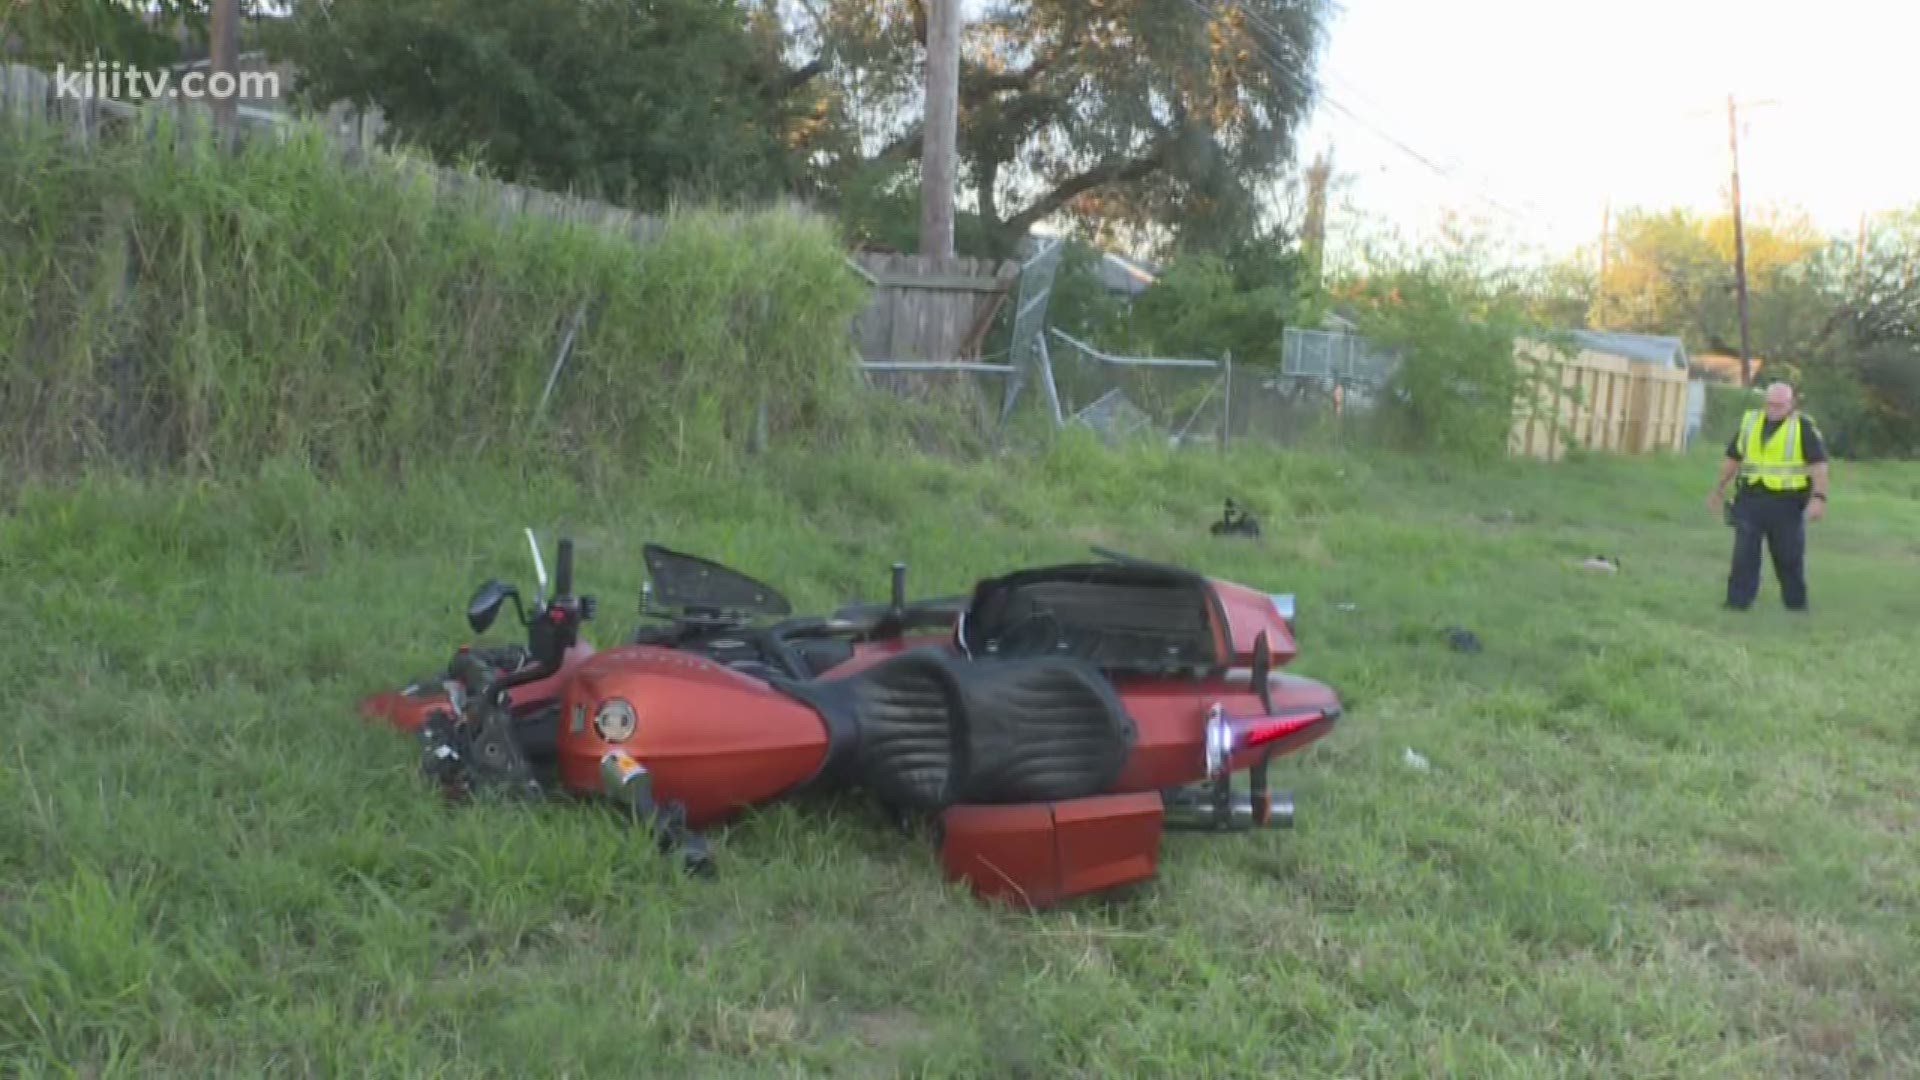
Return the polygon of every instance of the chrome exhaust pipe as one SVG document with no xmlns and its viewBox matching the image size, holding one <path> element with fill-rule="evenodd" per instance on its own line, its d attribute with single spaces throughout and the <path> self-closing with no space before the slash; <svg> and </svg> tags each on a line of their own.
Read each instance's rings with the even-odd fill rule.
<svg viewBox="0 0 1920 1080">
<path fill-rule="evenodd" d="M 1295 805 L 1291 792 L 1281 791 L 1272 793 L 1269 802 L 1267 827 L 1290 829 L 1294 827 L 1295 817 Z"/>
<path fill-rule="evenodd" d="M 1163 793 L 1164 823 L 1168 828 L 1216 831 L 1240 831 L 1258 828 L 1292 828 L 1295 820 L 1295 805 L 1290 792 L 1273 792 L 1261 805 L 1250 792 L 1233 792 L 1223 801 L 1216 799 L 1216 792 L 1204 787 L 1187 787 Z"/>
</svg>

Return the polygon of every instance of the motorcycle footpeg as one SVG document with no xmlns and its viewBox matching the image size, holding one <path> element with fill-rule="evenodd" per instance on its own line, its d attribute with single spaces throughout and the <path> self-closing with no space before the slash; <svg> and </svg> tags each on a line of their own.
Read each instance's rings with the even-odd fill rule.
<svg viewBox="0 0 1920 1080">
<path fill-rule="evenodd" d="M 696 833 L 688 833 L 679 854 L 682 867 L 689 875 L 711 879 L 718 872 L 710 848 L 705 838 Z"/>
</svg>

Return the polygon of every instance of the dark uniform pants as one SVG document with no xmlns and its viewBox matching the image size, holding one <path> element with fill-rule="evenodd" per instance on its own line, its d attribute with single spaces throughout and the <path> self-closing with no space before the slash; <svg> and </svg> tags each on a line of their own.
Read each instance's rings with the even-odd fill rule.
<svg viewBox="0 0 1920 1080">
<path fill-rule="evenodd" d="M 1726 603 L 1731 607 L 1743 609 L 1751 605 L 1758 594 L 1761 569 L 1761 551 L 1763 539 L 1768 550 L 1786 608 L 1798 610 L 1808 606 L 1804 573 L 1805 539 L 1804 507 L 1797 498 L 1758 495 L 1741 492 L 1734 505 L 1735 537 L 1731 571 L 1728 581 Z"/>
</svg>

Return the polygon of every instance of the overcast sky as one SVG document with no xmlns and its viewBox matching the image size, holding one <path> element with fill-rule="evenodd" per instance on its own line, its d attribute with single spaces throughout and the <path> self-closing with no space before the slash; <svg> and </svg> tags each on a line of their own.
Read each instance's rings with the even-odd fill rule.
<svg viewBox="0 0 1920 1080">
<path fill-rule="evenodd" d="M 1741 113 L 1741 185 L 1746 206 L 1789 205 L 1806 210 L 1823 230 L 1853 235 L 1861 213 L 1920 204 L 1920 90 L 1912 58 L 1920 35 L 1920 6 L 1909 0 L 1610 0 L 1604 3 L 1540 0 L 1339 0 L 1318 71 L 1323 93 L 1359 119 L 1322 100 L 1302 138 L 1301 160 L 1332 144 L 1345 205 L 1414 232 L 1429 226 L 1442 208 L 1457 207 L 1557 252 L 1598 240 L 1604 204 L 1725 208 L 1729 176 L 1727 95 L 1757 104 Z M 1420 154 L 1454 177 L 1442 177 L 1407 152 Z"/>
</svg>

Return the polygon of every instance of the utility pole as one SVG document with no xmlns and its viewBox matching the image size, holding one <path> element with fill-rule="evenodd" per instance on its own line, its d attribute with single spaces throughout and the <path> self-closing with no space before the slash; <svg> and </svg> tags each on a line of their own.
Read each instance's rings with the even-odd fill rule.
<svg viewBox="0 0 1920 1080">
<path fill-rule="evenodd" d="M 1303 231 L 1314 285 L 1319 287 L 1324 263 L 1327 188 L 1332 169 L 1331 148 L 1316 157 L 1314 164 L 1308 168 L 1308 202 L 1307 215 Z"/>
<path fill-rule="evenodd" d="M 1599 264 L 1599 276 L 1596 284 L 1595 301 L 1596 310 L 1595 317 L 1596 329 L 1605 329 L 1605 293 L 1608 268 L 1610 244 L 1610 196 L 1603 204 L 1603 225 L 1600 241 Z"/>
<path fill-rule="evenodd" d="M 1741 346 L 1741 372 L 1743 388 L 1751 386 L 1751 370 L 1748 305 L 1739 175 L 1736 107 L 1733 94 L 1728 95 L 1728 114 L 1730 145 L 1732 156 L 1732 181 L 1731 192 L 1735 243 L 1736 273 Z"/>
<path fill-rule="evenodd" d="M 1858 235 L 1856 246 L 1856 263 L 1855 270 L 1856 280 L 1864 276 L 1867 241 L 1867 215 L 1863 211 L 1860 217 Z"/>
<path fill-rule="evenodd" d="M 922 171 L 922 214 L 920 252 L 925 257 L 944 259 L 953 256 L 954 202 L 957 168 L 957 105 L 961 0 L 925 0 L 929 13 L 926 47 L 925 117 L 923 122 Z"/>
<path fill-rule="evenodd" d="M 212 89 L 214 76 L 225 73 L 228 77 L 219 81 L 221 89 L 230 90 L 233 96 L 212 97 L 210 103 L 216 127 L 231 128 L 236 115 L 238 84 L 238 0 L 212 0 L 210 59 L 208 75 L 208 89 Z"/>
</svg>

